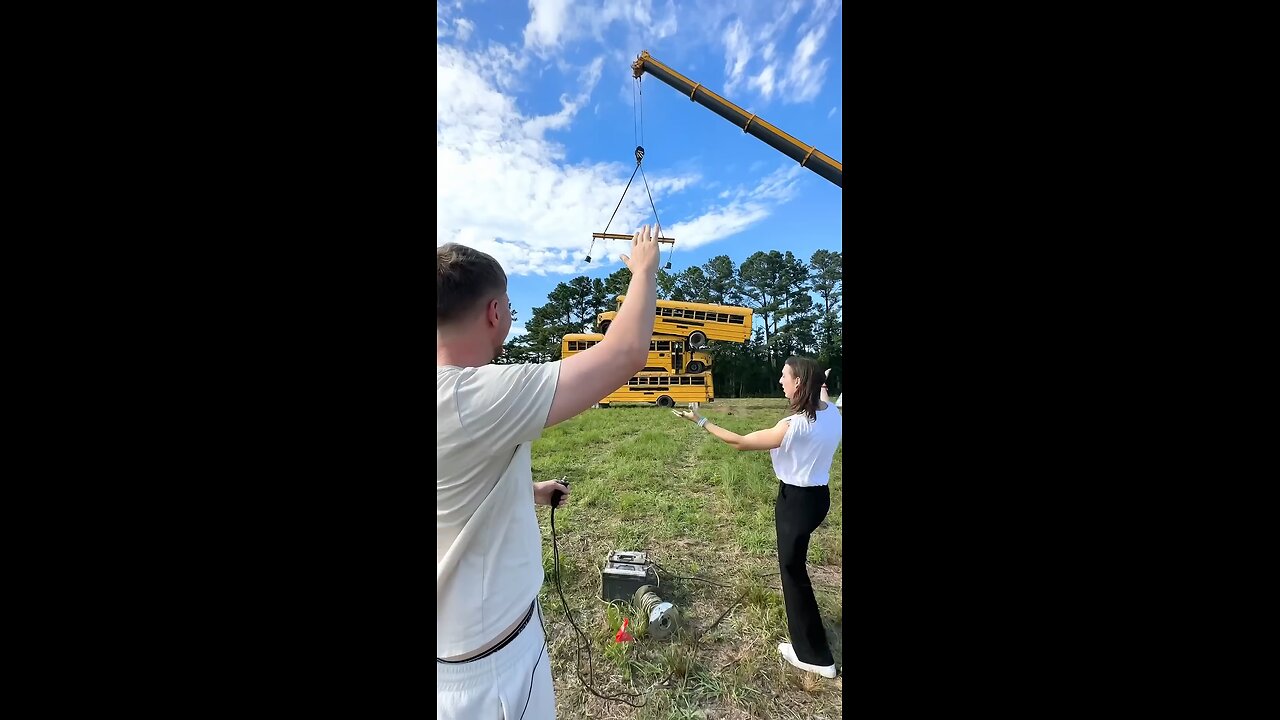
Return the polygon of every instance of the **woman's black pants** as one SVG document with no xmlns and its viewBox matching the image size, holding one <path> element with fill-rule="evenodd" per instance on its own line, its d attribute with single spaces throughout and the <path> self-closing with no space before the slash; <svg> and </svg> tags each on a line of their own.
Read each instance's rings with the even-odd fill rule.
<svg viewBox="0 0 1280 720">
<path fill-rule="evenodd" d="M 789 634 L 797 657 L 800 661 L 817 666 L 828 666 L 834 663 L 826 638 L 811 582 L 806 569 L 806 561 L 811 533 L 820 525 L 830 509 L 829 486 L 801 487 L 781 483 L 775 506 L 775 519 L 781 577 Z"/>
</svg>

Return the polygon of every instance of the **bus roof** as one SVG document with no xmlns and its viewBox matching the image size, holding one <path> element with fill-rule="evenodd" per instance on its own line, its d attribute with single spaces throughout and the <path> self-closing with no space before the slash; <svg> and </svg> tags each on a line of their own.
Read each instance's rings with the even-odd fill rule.
<svg viewBox="0 0 1280 720">
<path fill-rule="evenodd" d="M 751 308 L 739 306 L 734 306 L 658 299 L 657 304 L 658 307 L 678 307 L 713 312 L 735 312 L 743 314 L 749 314 L 753 312 Z M 625 299 L 625 295 L 620 295 L 616 297 L 618 303 L 622 303 Z"/>
<path fill-rule="evenodd" d="M 599 333 L 572 333 L 562 336 L 562 341 L 598 341 L 603 340 L 605 336 Z M 686 337 L 682 335 L 654 332 L 652 335 L 652 340 L 658 340 L 685 341 Z"/>
</svg>

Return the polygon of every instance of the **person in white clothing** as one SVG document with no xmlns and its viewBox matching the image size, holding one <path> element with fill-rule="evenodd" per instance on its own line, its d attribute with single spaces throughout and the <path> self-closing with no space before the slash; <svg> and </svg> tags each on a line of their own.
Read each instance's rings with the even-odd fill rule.
<svg viewBox="0 0 1280 720">
<path fill-rule="evenodd" d="M 824 374 L 814 359 L 792 356 L 785 363 L 779 380 L 792 412 L 772 427 L 742 436 L 720 427 L 698 414 L 696 410 L 672 412 L 702 426 L 714 436 L 740 451 L 769 450 L 780 489 L 775 504 L 775 524 L 785 606 L 791 642 L 778 645 L 779 652 L 792 666 L 830 678 L 836 677 L 837 673 L 806 566 L 807 552 L 811 535 L 825 518 L 830 508 L 829 472 L 842 435 L 842 418 L 839 410 L 823 399 Z"/>
<path fill-rule="evenodd" d="M 491 255 L 452 242 L 437 248 L 437 719 L 500 717 L 548 720 L 557 714 L 537 595 L 543 582 L 542 539 L 533 505 L 549 505 L 557 490 L 568 496 L 569 489 L 554 482 L 532 483 L 530 445 L 546 428 L 579 414 L 628 381 L 647 361 L 656 301 L 657 244 L 646 225 L 633 236 L 630 256 L 620 256 L 632 273 L 626 297 L 606 338 L 591 348 L 561 361 L 539 364 L 490 364 L 501 352 L 512 321 L 505 271 Z"/>
</svg>

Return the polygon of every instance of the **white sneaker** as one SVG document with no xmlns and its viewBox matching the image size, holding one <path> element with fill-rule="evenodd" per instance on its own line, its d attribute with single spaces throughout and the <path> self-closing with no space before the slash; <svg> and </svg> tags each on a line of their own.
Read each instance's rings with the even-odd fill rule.
<svg viewBox="0 0 1280 720">
<path fill-rule="evenodd" d="M 833 680 L 837 675 L 836 667 L 834 664 L 827 666 L 819 666 L 813 665 L 799 661 L 795 653 L 791 643 L 779 643 L 778 650 L 782 657 L 795 667 L 805 671 L 814 673 Z"/>
</svg>

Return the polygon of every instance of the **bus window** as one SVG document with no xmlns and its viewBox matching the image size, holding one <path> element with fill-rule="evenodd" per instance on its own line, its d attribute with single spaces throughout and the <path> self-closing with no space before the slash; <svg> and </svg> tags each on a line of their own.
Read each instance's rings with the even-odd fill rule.
<svg viewBox="0 0 1280 720">
<path fill-rule="evenodd" d="M 684 373 L 695 374 L 707 371 L 711 365 L 711 356 L 705 352 L 684 350 L 684 341 L 680 339 L 673 339 L 669 336 L 655 336 L 651 341 L 649 355 L 641 372 Z M 605 337 L 600 334 L 569 334 L 562 337 L 561 352 L 561 360 L 595 345 Z"/>
<path fill-rule="evenodd" d="M 654 334 L 666 334 L 680 337 L 686 340 L 690 349 L 706 348 L 708 340 L 744 343 L 750 338 L 752 322 L 752 309 L 743 307 L 665 300 L 656 301 Z M 604 333 L 616 315 L 616 310 L 599 314 L 597 321 L 598 326 Z M 617 298 L 619 309 L 625 299 L 625 294 Z"/>
<path fill-rule="evenodd" d="M 623 386 L 601 400 L 599 404 L 603 408 L 615 403 L 636 403 L 671 407 L 692 402 L 714 402 L 714 389 L 710 373 L 703 373 L 699 375 L 664 373 L 646 373 L 632 378 Z"/>
</svg>

